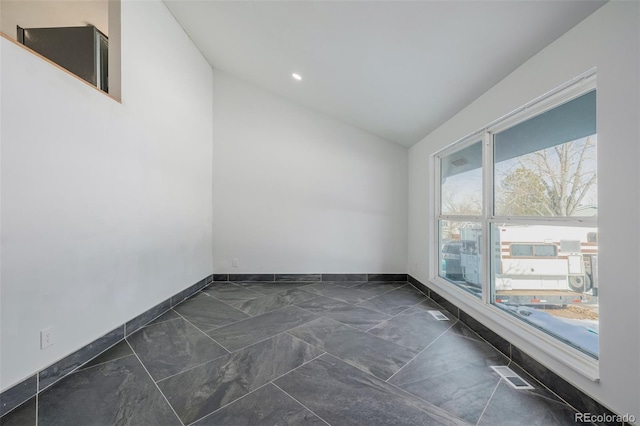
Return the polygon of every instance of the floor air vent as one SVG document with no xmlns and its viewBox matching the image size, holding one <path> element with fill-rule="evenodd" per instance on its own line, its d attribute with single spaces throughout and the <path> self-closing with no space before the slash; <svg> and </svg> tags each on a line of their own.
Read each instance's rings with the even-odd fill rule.
<svg viewBox="0 0 640 426">
<path fill-rule="evenodd" d="M 504 366 L 491 366 L 492 369 L 498 373 L 501 377 L 505 379 L 507 383 L 516 389 L 533 389 L 535 388 L 521 378 L 521 377 L 508 367 Z"/>
<path fill-rule="evenodd" d="M 449 319 L 441 312 L 437 310 L 430 310 L 429 313 L 430 314 L 436 319 L 440 321 L 448 321 Z"/>
</svg>

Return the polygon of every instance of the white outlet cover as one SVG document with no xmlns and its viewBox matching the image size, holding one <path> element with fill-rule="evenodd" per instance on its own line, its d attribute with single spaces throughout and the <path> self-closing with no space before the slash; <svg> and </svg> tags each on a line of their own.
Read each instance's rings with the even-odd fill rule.
<svg viewBox="0 0 640 426">
<path fill-rule="evenodd" d="M 54 340 L 53 327 L 49 327 L 40 331 L 40 341 L 41 349 L 45 349 L 53 345 Z"/>
</svg>

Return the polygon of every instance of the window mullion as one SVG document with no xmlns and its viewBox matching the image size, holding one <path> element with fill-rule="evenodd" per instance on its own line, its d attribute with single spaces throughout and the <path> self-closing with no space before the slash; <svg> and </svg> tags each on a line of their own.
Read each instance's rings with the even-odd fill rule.
<svg viewBox="0 0 640 426">
<path fill-rule="evenodd" d="M 491 256 L 490 237 L 490 223 L 488 219 L 492 216 L 493 212 L 493 147 L 492 134 L 486 131 L 483 136 L 483 173 L 483 200 L 482 237 L 482 251 L 484 255 L 481 258 L 482 278 L 483 276 L 482 287 L 482 299 L 485 304 L 491 303 L 491 281 L 490 260 Z"/>
</svg>

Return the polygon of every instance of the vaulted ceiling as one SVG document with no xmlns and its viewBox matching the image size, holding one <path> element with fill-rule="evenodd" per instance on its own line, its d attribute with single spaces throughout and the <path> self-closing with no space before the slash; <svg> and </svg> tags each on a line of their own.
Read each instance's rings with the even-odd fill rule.
<svg viewBox="0 0 640 426">
<path fill-rule="evenodd" d="M 409 147 L 417 142 L 494 85 L 528 59 L 603 5 L 604 1 L 351 1 L 262 1 L 164 0 L 168 7 L 213 67 L 224 71 L 272 92 L 391 141 Z M 292 72 L 302 76 L 301 82 L 292 78 Z"/>
</svg>

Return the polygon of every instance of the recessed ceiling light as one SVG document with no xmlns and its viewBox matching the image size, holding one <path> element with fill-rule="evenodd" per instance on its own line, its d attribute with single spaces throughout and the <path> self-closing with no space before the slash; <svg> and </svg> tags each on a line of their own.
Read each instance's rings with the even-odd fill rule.
<svg viewBox="0 0 640 426">
<path fill-rule="evenodd" d="M 292 76 L 294 79 L 299 81 L 303 79 L 302 78 L 299 74 L 295 73 L 292 73 Z"/>
</svg>

